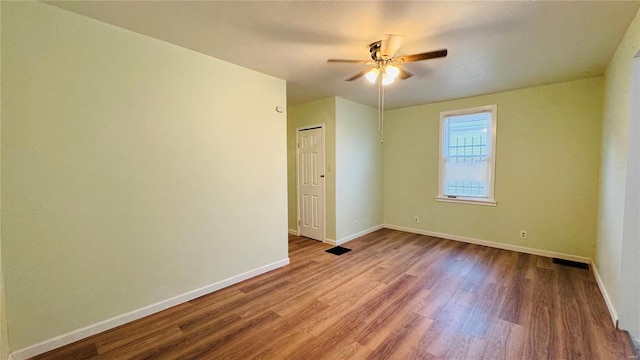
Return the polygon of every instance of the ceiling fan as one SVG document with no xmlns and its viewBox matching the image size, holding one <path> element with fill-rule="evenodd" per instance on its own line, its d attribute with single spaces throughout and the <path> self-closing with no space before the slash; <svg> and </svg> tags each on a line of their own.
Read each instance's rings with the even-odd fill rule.
<svg viewBox="0 0 640 360">
<path fill-rule="evenodd" d="M 345 81 L 352 81 L 364 76 L 373 84 L 379 79 L 383 85 L 388 85 L 394 82 L 396 78 L 403 80 L 411 77 L 413 74 L 397 66 L 406 63 L 445 57 L 447 56 L 448 50 L 444 49 L 410 55 L 404 55 L 398 56 L 397 54 L 402 42 L 402 36 L 391 34 L 384 40 L 375 41 L 369 45 L 371 60 L 328 59 L 327 63 L 358 63 L 366 65 L 374 65 L 374 67 L 368 68 L 349 78 Z"/>
<path fill-rule="evenodd" d="M 384 143 L 384 86 L 393 83 L 397 77 L 402 80 L 412 77 L 413 74 L 397 66 L 405 63 L 425 60 L 437 58 L 446 57 L 448 53 L 447 49 L 443 49 L 434 51 L 415 54 L 398 56 L 397 53 L 401 45 L 402 39 L 401 35 L 388 35 L 387 40 L 381 40 L 374 42 L 369 45 L 371 60 L 328 59 L 327 63 L 357 63 L 374 66 L 364 70 L 345 80 L 348 81 L 353 81 L 363 76 L 372 83 L 378 83 L 378 130 L 380 133 L 380 141 Z"/>
</svg>

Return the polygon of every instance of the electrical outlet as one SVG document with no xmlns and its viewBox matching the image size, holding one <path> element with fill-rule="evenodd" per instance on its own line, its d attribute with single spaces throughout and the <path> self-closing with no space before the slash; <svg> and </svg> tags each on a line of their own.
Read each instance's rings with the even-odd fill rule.
<svg viewBox="0 0 640 360">
<path fill-rule="evenodd" d="M 357 226 L 357 220 L 354 219 L 353 222 L 353 227 L 356 228 Z"/>
<path fill-rule="evenodd" d="M 527 239 L 527 231 L 525 230 L 520 230 L 520 238 L 523 239 Z"/>
<path fill-rule="evenodd" d="M 420 218 L 418 216 L 414 216 L 414 221 L 415 223 L 419 223 L 420 222 Z"/>
</svg>

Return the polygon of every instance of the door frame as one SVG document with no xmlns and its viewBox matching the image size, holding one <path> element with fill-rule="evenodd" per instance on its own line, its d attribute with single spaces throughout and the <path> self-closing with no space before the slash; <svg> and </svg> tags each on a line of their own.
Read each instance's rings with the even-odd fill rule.
<svg viewBox="0 0 640 360">
<path fill-rule="evenodd" d="M 640 102 L 638 98 L 640 92 L 640 49 L 635 55 L 632 61 L 631 81 L 629 101 L 628 146 L 628 155 L 626 173 L 625 195 L 621 246 L 622 252 L 620 264 L 620 272 L 618 276 L 619 286 L 619 302 L 617 315 L 614 307 L 607 302 L 613 320 L 620 329 L 627 330 L 634 339 L 640 339 L 640 285 L 639 274 L 640 276 L 640 265 L 637 261 L 637 257 L 640 253 L 640 246 L 636 238 L 640 232 L 640 227 L 637 222 L 640 211 L 640 202 L 638 198 L 639 193 L 637 183 L 640 173 L 637 151 L 640 147 L 640 143 L 637 139 L 638 130 L 640 130 Z M 608 300 L 607 295 L 604 300 Z"/>
<path fill-rule="evenodd" d="M 321 241 L 326 242 L 326 181 L 327 177 L 326 164 L 326 152 L 325 123 L 320 123 L 296 128 L 296 195 L 297 199 L 296 204 L 297 205 L 296 212 L 296 227 L 297 235 L 300 236 L 301 232 L 301 222 L 300 211 L 301 207 L 300 186 L 300 175 L 299 171 L 300 163 L 300 149 L 299 144 L 301 131 L 317 128 L 321 128 L 322 140 L 323 140 L 321 145 L 323 153 L 323 157 L 321 166 L 324 176 L 322 179 L 322 200 L 323 204 L 322 215 L 322 220 L 323 220 Z"/>
</svg>

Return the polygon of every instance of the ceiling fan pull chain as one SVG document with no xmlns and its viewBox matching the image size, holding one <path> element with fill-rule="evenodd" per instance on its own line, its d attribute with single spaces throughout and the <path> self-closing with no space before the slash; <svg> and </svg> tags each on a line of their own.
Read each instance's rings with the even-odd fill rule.
<svg viewBox="0 0 640 360">
<path fill-rule="evenodd" d="M 380 132 L 381 132 L 381 114 L 380 110 L 381 104 L 381 95 L 382 89 L 381 78 L 379 75 L 377 79 L 378 85 L 378 105 L 377 109 L 378 121 L 378 126 L 377 131 Z"/>
<path fill-rule="evenodd" d="M 384 143 L 384 87 L 382 84 L 382 80 L 380 80 L 381 95 L 380 98 L 380 107 L 379 105 L 380 111 L 380 127 L 381 143 Z M 380 79 L 382 79 L 382 76 L 380 76 Z"/>
</svg>

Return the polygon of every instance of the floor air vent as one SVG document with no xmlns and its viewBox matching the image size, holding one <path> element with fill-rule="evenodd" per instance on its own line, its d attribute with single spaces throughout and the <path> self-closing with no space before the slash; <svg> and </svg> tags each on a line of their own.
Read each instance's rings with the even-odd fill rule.
<svg viewBox="0 0 640 360">
<path fill-rule="evenodd" d="M 336 247 L 326 250 L 326 252 L 339 256 L 352 250 L 350 249 L 339 246 L 336 246 Z"/>
<path fill-rule="evenodd" d="M 574 267 L 587 270 L 589 269 L 589 265 L 585 263 L 578 262 L 567 260 L 555 258 L 553 258 L 553 263 L 566 266 Z"/>
</svg>

